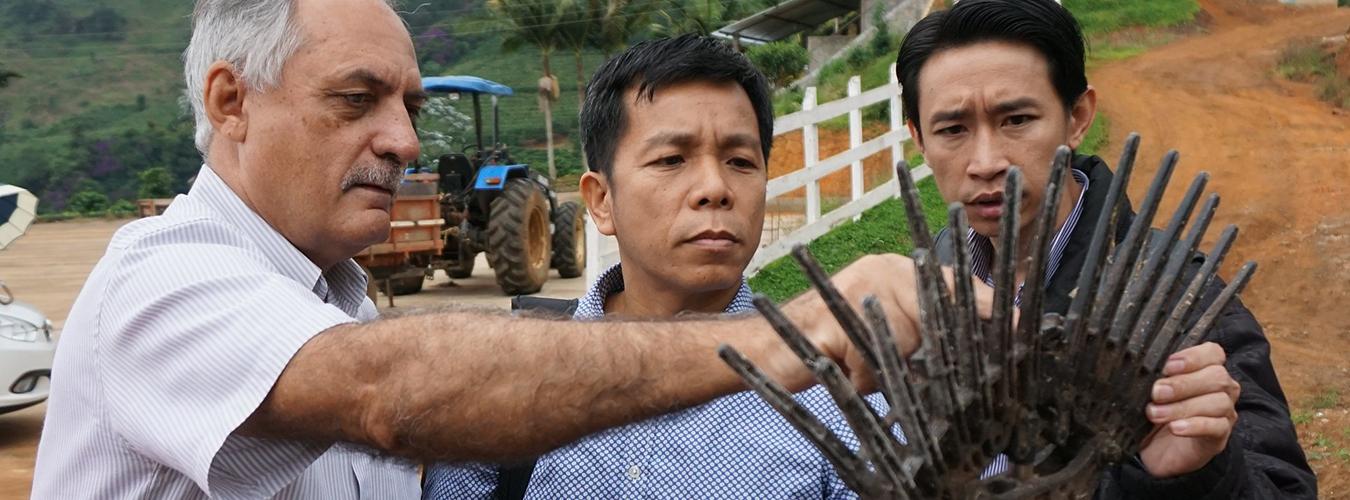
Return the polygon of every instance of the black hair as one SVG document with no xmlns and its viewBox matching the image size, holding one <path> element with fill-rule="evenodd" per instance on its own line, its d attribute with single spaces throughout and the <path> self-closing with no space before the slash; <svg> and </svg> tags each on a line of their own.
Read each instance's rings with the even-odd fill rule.
<svg viewBox="0 0 1350 500">
<path fill-rule="evenodd" d="M 613 161 L 620 137 L 626 132 L 628 121 L 623 100 L 628 89 L 637 86 L 637 99 L 653 99 L 655 92 L 670 85 L 692 81 L 735 82 L 744 89 L 755 112 L 763 155 L 768 159 L 773 137 L 773 110 L 766 78 L 742 55 L 723 42 L 709 37 L 685 35 L 642 42 L 602 64 L 590 80 L 580 118 L 582 145 L 590 170 L 610 176 L 613 172 Z"/>
<path fill-rule="evenodd" d="M 897 58 L 896 75 L 902 87 L 902 98 L 905 116 L 921 134 L 919 114 L 919 73 L 925 63 L 940 51 L 988 41 L 1002 41 L 1028 45 L 1041 54 L 1048 63 L 1050 81 L 1067 111 L 1087 89 L 1084 42 L 1080 26 L 1067 9 L 1052 0 L 962 0 L 948 10 L 935 12 L 916 23 L 904 39 Z"/>
</svg>

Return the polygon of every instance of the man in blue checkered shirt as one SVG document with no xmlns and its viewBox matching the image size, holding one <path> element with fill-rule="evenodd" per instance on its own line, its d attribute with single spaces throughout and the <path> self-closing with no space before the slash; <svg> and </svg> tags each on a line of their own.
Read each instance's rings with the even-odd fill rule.
<svg viewBox="0 0 1350 500">
<path fill-rule="evenodd" d="M 666 318 L 682 314 L 734 314 L 751 310 L 751 293 L 742 274 L 758 246 L 762 230 L 773 115 L 765 78 L 742 56 L 715 39 L 687 36 L 639 44 L 603 65 L 591 81 L 581 117 L 585 151 L 591 170 L 581 179 L 581 192 L 599 231 L 617 237 L 622 264 L 605 271 L 586 295 L 574 303 L 574 318 L 585 321 L 603 317 Z M 599 433 L 538 458 L 533 469 L 480 464 L 432 466 L 427 473 L 426 498 L 853 498 L 828 461 L 755 393 L 743 391 L 697 407 Z M 854 442 L 851 431 L 826 392 L 818 386 L 798 394 L 797 399 L 845 441 Z M 885 404 L 876 394 L 874 404 Z"/>
</svg>

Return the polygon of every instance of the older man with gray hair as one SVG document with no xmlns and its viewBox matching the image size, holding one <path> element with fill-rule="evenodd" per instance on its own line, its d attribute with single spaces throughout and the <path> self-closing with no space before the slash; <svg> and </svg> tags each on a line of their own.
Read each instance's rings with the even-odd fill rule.
<svg viewBox="0 0 1350 500">
<path fill-rule="evenodd" d="M 740 380 L 713 354 L 719 344 L 732 344 L 794 391 L 808 387 L 811 375 L 758 317 L 688 319 L 680 322 L 557 322 L 476 311 L 456 311 L 376 321 L 376 308 L 364 295 L 366 277 L 350 257 L 387 236 L 390 210 L 401 167 L 420 153 L 412 122 L 425 99 L 410 37 L 390 4 L 380 0 L 198 0 L 184 72 L 197 126 L 196 142 L 206 161 L 191 192 L 176 199 L 163 216 L 131 222 L 116 233 L 72 309 L 56 359 L 48 415 L 38 454 L 33 494 L 37 498 L 416 498 L 419 487 L 414 460 L 509 461 L 532 457 L 598 430 L 697 404 L 743 389 Z M 906 351 L 914 349 L 916 311 L 911 262 L 901 256 L 867 257 L 835 277 L 851 300 L 872 292 L 885 304 Z M 830 356 L 855 369 L 859 360 L 817 295 L 795 299 L 785 310 Z"/>
</svg>

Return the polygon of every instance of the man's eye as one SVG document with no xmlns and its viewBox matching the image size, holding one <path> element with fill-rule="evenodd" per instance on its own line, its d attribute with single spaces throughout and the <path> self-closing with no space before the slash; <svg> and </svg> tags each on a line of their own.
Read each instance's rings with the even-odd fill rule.
<svg viewBox="0 0 1350 500">
<path fill-rule="evenodd" d="M 672 155 L 670 156 L 662 157 L 656 162 L 659 164 L 665 166 L 677 166 L 685 162 L 684 161 L 683 157 L 679 155 Z"/>
<path fill-rule="evenodd" d="M 758 167 L 755 163 L 749 160 L 742 158 L 736 157 L 738 158 L 732 158 L 728 163 L 738 168 L 757 169 Z"/>
<path fill-rule="evenodd" d="M 965 131 L 965 127 L 961 125 L 954 125 L 947 127 L 936 130 L 939 135 L 955 135 Z"/>
<path fill-rule="evenodd" d="M 347 103 L 354 106 L 364 106 L 369 104 L 374 101 L 373 95 L 365 93 L 355 93 L 351 94 L 345 94 L 342 96 Z"/>
<path fill-rule="evenodd" d="M 1033 120 L 1033 117 L 1029 115 L 1013 115 L 1006 120 L 1009 125 L 1019 126 L 1028 123 Z"/>
</svg>

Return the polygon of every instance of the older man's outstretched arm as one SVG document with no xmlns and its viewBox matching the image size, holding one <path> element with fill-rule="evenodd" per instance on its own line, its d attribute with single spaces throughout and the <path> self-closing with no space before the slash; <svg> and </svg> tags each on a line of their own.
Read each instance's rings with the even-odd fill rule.
<svg viewBox="0 0 1350 500">
<path fill-rule="evenodd" d="M 809 374 L 758 316 L 728 320 L 698 319 L 673 322 L 581 322 L 528 319 L 470 311 L 391 319 L 363 325 L 339 325 L 312 338 L 289 362 L 269 396 L 241 429 L 251 435 L 359 442 L 399 455 L 446 460 L 508 460 L 533 456 L 599 430 L 697 404 L 743 388 L 742 382 L 714 355 L 718 344 L 731 344 L 794 390 L 810 385 Z M 892 256 L 868 258 L 843 272 L 839 278 L 843 291 L 858 298 L 866 291 L 888 299 L 902 332 L 914 331 L 913 287 L 872 285 L 860 277 L 895 274 L 894 284 L 913 283 L 907 259 Z M 801 297 L 788 306 L 788 313 L 800 318 L 827 353 L 855 366 L 858 360 L 815 294 Z M 917 343 L 905 332 L 900 342 L 908 353 Z"/>
</svg>

